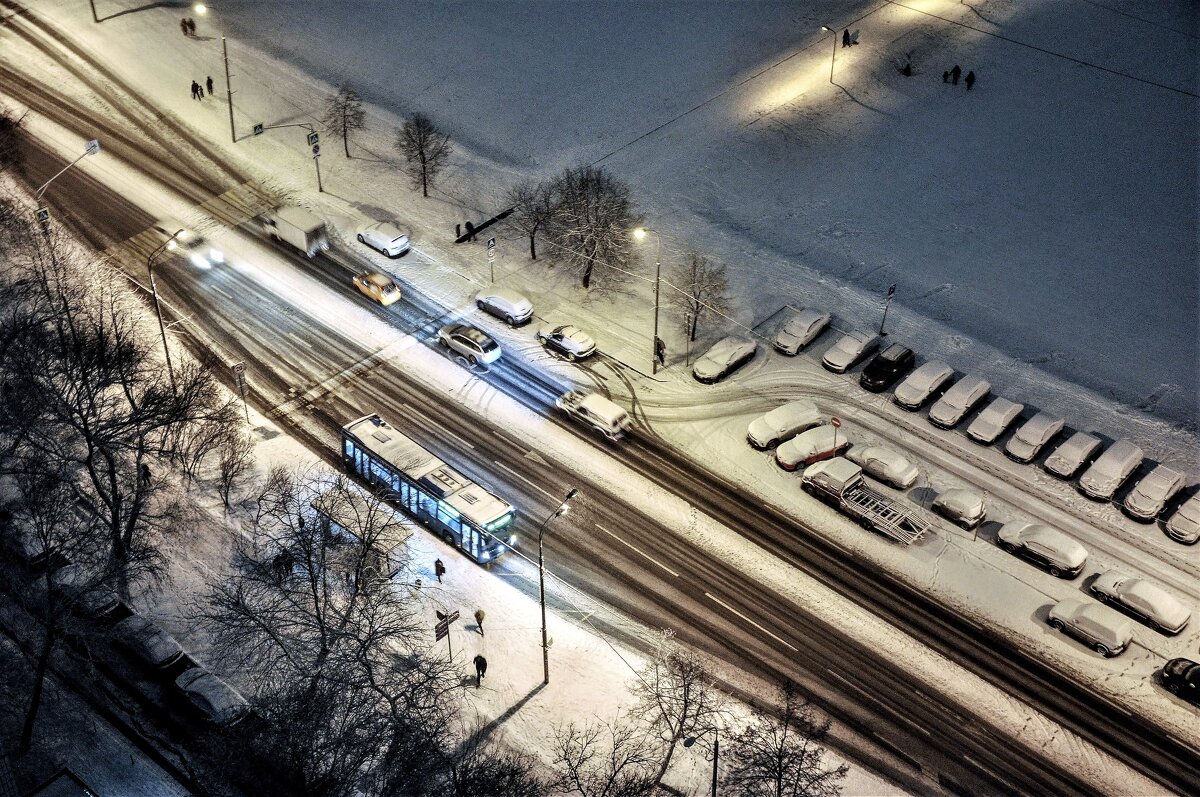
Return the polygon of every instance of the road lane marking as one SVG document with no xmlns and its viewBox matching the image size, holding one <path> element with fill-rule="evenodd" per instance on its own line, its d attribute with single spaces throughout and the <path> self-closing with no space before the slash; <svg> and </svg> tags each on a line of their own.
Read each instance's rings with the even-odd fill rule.
<svg viewBox="0 0 1200 797">
<path fill-rule="evenodd" d="M 798 652 L 798 648 L 785 641 L 745 615 L 710 593 L 705 592 L 704 595 L 708 598 L 757 628 L 761 631 L 792 650 Z"/>
<path fill-rule="evenodd" d="M 615 540 L 621 543 L 677 578 L 681 575 L 660 562 L 656 559 L 599 524 L 595 524 L 597 528 L 607 534 Z"/>
<path fill-rule="evenodd" d="M 426 422 L 427 428 L 436 428 L 441 432 L 453 438 L 462 444 L 473 450 L 476 446 L 454 433 L 435 423 L 427 416 L 409 404 L 406 403 L 401 405 L 402 409 L 419 417 Z"/>
<path fill-rule="evenodd" d="M 494 464 L 506 471 L 513 476 L 521 480 L 534 489 L 556 502 L 561 501 L 561 497 L 550 493 L 546 490 L 531 481 L 525 477 L 516 472 L 499 461 L 493 460 Z"/>
</svg>

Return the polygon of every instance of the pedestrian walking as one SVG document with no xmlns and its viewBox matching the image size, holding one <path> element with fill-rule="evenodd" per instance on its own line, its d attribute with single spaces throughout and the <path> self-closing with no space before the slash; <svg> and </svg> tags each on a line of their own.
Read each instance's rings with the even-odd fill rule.
<svg viewBox="0 0 1200 797">
<path fill-rule="evenodd" d="M 455 237 L 456 243 L 459 238 L 461 238 L 462 233 L 461 230 L 461 224 L 456 222 Z"/>
<path fill-rule="evenodd" d="M 851 43 L 850 33 L 847 27 L 843 32 L 842 37 L 842 48 L 849 47 Z"/>
<path fill-rule="evenodd" d="M 196 26 L 194 21 L 191 17 L 186 19 L 187 29 L 188 35 L 194 36 L 196 31 Z"/>
<path fill-rule="evenodd" d="M 214 93 L 214 82 L 211 76 L 208 76 L 206 82 L 207 90 L 210 96 Z"/>
<path fill-rule="evenodd" d="M 952 69 L 950 73 L 952 80 L 953 85 L 958 85 L 959 79 L 962 71 L 960 66 L 956 64 Z"/>
<path fill-rule="evenodd" d="M 475 228 L 472 222 L 468 220 L 465 223 L 465 228 L 467 236 L 467 241 L 475 241 Z"/>
<path fill-rule="evenodd" d="M 965 79 L 966 87 L 969 92 L 976 81 L 975 73 L 973 71 L 969 71 Z"/>
<path fill-rule="evenodd" d="M 191 95 L 193 100 L 199 99 L 198 95 L 199 85 L 194 79 L 191 85 Z"/>
<path fill-rule="evenodd" d="M 186 18 L 181 18 L 180 23 L 181 32 L 186 36 L 188 35 L 188 27 Z"/>
<path fill-rule="evenodd" d="M 913 72 L 911 62 L 906 62 L 905 66 L 901 69 L 901 74 L 907 77 L 912 76 Z"/>
<path fill-rule="evenodd" d="M 481 636 L 484 635 L 484 630 L 483 625 L 485 616 L 485 612 L 481 609 L 477 609 L 474 614 L 474 617 L 477 623 L 477 627 Z"/>
<path fill-rule="evenodd" d="M 203 100 L 204 96 L 204 88 L 199 84 L 197 84 L 196 89 L 198 95 L 198 99 Z"/>
<path fill-rule="evenodd" d="M 439 559 L 436 559 L 434 564 L 436 577 L 439 583 L 442 583 L 442 576 L 445 574 L 446 570 L 444 563 Z"/>
<path fill-rule="evenodd" d="M 483 655 L 478 654 L 474 657 L 473 662 L 476 670 L 477 680 L 477 688 L 480 687 L 482 678 L 485 677 L 487 666 L 487 660 Z"/>
<path fill-rule="evenodd" d="M 948 83 L 949 81 L 950 72 L 948 71 L 944 71 L 943 74 L 943 83 Z"/>
</svg>

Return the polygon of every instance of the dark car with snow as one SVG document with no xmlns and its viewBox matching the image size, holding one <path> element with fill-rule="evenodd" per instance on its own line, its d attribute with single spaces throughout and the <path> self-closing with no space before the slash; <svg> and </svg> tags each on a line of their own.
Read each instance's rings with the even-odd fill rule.
<svg viewBox="0 0 1200 797">
<path fill-rule="evenodd" d="M 897 343 L 877 354 L 866 365 L 860 377 L 860 384 L 863 388 L 872 392 L 881 392 L 889 387 L 914 367 L 916 354 L 910 349 Z"/>
</svg>

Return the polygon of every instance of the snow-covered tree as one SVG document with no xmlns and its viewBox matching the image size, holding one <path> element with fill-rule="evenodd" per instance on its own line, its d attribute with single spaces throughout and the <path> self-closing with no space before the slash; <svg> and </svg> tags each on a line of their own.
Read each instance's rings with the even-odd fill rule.
<svg viewBox="0 0 1200 797">
<path fill-rule="evenodd" d="M 348 146 L 348 137 L 351 131 L 362 130 L 365 126 L 365 114 L 360 96 L 348 83 L 343 83 L 335 94 L 328 98 L 324 114 L 321 120 L 324 127 L 342 138 L 346 158 L 350 157 Z"/>
<path fill-rule="evenodd" d="M 428 188 L 446 164 L 452 151 L 448 134 L 442 132 L 431 119 L 422 114 L 416 114 L 398 129 L 395 144 L 396 148 L 406 161 L 408 171 L 414 188 L 421 187 L 423 196 L 428 198 Z"/>
<path fill-rule="evenodd" d="M 510 218 L 510 223 L 529 239 L 531 260 L 537 260 L 536 240 L 539 232 L 546 232 L 554 219 L 557 209 L 557 201 L 553 183 L 546 181 L 534 182 L 530 180 L 523 180 L 508 191 L 507 202 L 514 210 Z"/>
<path fill-rule="evenodd" d="M 686 261 L 672 270 L 669 284 L 662 286 L 666 303 L 679 311 L 682 329 L 692 342 L 696 340 L 699 322 L 703 319 L 728 314 L 731 304 L 725 266 L 714 262 L 693 250 L 688 253 Z"/>
<path fill-rule="evenodd" d="M 656 738 L 648 737 L 643 726 L 626 716 L 618 715 L 612 723 L 602 722 L 580 726 L 573 723 L 557 729 L 553 745 L 554 762 L 559 770 L 558 788 L 569 794 L 578 794 L 582 797 L 643 797 L 658 791 L 654 771 L 659 752 Z"/>
<path fill-rule="evenodd" d="M 556 207 L 549 233 L 553 258 L 580 272 L 582 288 L 588 289 L 592 287 L 594 277 L 599 277 L 598 288 L 607 289 L 622 282 L 630 264 L 630 233 L 637 223 L 629 188 L 626 184 L 601 167 L 586 165 L 565 170 L 551 183 Z"/>
</svg>

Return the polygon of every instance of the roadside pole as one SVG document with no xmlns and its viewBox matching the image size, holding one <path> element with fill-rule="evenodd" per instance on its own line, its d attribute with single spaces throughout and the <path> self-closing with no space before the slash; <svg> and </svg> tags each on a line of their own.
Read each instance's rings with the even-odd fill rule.
<svg viewBox="0 0 1200 797">
<path fill-rule="evenodd" d="M 231 366 L 240 394 L 243 404 L 247 426 L 250 426 L 251 422 L 248 413 L 248 407 L 245 394 L 245 365 L 243 361 L 240 361 Z"/>
<path fill-rule="evenodd" d="M 893 283 L 888 290 L 879 331 L 880 336 L 886 337 L 887 333 L 885 332 L 884 328 L 889 307 L 895 293 L 897 285 Z"/>
<path fill-rule="evenodd" d="M 312 155 L 314 162 L 319 192 L 323 192 L 322 184 L 319 166 L 319 156 L 320 152 L 319 139 L 319 133 L 310 130 L 307 137 L 307 141 L 312 149 Z"/>
<path fill-rule="evenodd" d="M 439 611 L 434 610 L 438 621 L 435 625 L 435 641 L 440 641 L 443 637 L 446 638 L 448 646 L 449 660 L 453 662 L 453 653 L 450 635 L 449 634 L 449 625 L 459 619 L 460 613 L 455 611 L 448 615 Z"/>
<path fill-rule="evenodd" d="M 487 242 L 487 254 L 490 276 L 490 284 L 494 284 L 494 265 L 496 257 L 495 253 L 496 243 L 496 237 L 490 237 Z"/>
</svg>

